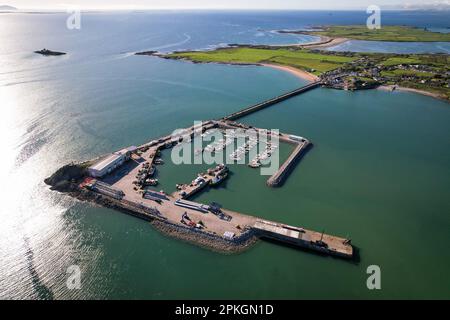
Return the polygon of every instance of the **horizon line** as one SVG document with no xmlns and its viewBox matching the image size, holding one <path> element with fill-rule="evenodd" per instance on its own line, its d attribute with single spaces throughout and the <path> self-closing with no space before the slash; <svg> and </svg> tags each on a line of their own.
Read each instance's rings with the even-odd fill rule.
<svg viewBox="0 0 450 320">
<path fill-rule="evenodd" d="M 183 11 L 357 11 L 366 10 L 365 7 L 334 8 L 235 8 L 213 7 L 200 7 L 196 8 L 178 7 L 100 7 L 86 7 L 74 5 L 70 5 L 64 6 L 63 5 L 56 7 L 22 7 L 22 8 L 11 6 L 15 8 L 15 10 L 7 10 L 13 12 L 42 10 L 43 11 L 58 11 L 65 10 L 68 8 L 79 8 L 80 10 L 95 11 L 172 11 L 176 10 Z M 443 8 L 395 8 L 395 7 L 384 9 L 386 11 L 439 11 L 450 10 L 450 6 Z"/>
</svg>

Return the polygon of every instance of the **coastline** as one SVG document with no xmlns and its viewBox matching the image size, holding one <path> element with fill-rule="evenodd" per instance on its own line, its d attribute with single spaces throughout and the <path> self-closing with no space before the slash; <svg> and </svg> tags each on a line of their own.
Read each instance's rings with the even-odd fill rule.
<svg viewBox="0 0 450 320">
<path fill-rule="evenodd" d="M 377 90 L 389 91 L 391 92 L 395 91 L 406 92 L 410 92 L 419 94 L 427 96 L 446 101 L 448 102 L 448 100 L 436 93 L 434 93 L 423 90 L 412 88 L 404 87 L 396 85 L 382 85 L 378 87 L 377 86 Z"/>
<path fill-rule="evenodd" d="M 313 82 L 320 80 L 321 79 L 317 76 L 313 74 L 303 70 L 296 68 L 288 66 L 273 64 L 261 63 L 263 64 L 258 64 L 261 66 L 268 67 L 288 72 L 296 76 L 301 79 Z"/>
<path fill-rule="evenodd" d="M 310 42 L 304 43 L 297 43 L 281 45 L 271 45 L 269 46 L 276 47 L 296 47 L 312 49 L 323 49 L 335 46 L 351 40 L 352 39 L 341 37 L 333 37 L 318 35 L 313 35 L 321 38 L 317 41 Z M 302 32 L 298 31 L 299 32 L 292 31 L 294 32 L 285 32 L 283 33 L 299 34 L 312 35 L 306 32 Z"/>
<path fill-rule="evenodd" d="M 346 42 L 350 40 L 351 39 L 341 37 L 335 38 L 333 38 L 321 36 L 321 38 L 329 38 L 329 39 L 320 41 L 315 43 L 314 42 L 308 43 L 301 45 L 300 46 L 304 48 L 317 49 L 322 49 L 332 47 Z"/>
<path fill-rule="evenodd" d="M 143 52 L 136 52 L 135 55 L 142 55 L 153 56 L 165 59 L 177 60 L 181 60 L 190 62 L 196 64 L 221 64 L 225 65 L 248 66 L 259 66 L 268 67 L 280 70 L 286 72 L 288 72 L 304 80 L 312 82 L 318 81 L 321 79 L 315 75 L 304 70 L 299 69 L 294 67 L 275 64 L 265 63 L 249 63 L 227 62 L 207 62 L 191 60 L 183 58 L 169 58 L 164 56 L 158 52 L 154 51 L 145 51 Z"/>
<path fill-rule="evenodd" d="M 286 72 L 288 72 L 303 80 L 310 82 L 320 81 L 320 77 L 301 69 L 286 65 L 281 65 L 273 63 L 243 63 L 237 62 L 205 61 L 201 61 L 191 60 L 187 58 L 178 57 L 174 58 L 165 56 L 155 51 L 136 52 L 135 55 L 146 55 L 160 57 L 158 58 L 188 61 L 195 64 L 204 64 L 208 63 L 241 66 L 258 66 L 274 68 Z M 396 90 L 415 93 L 431 97 L 448 102 L 449 102 L 448 98 L 439 94 L 419 89 L 397 86 L 399 85 L 381 85 L 372 89 L 391 91 Z M 332 46 L 346 41 L 349 39 L 339 38 L 335 38 L 336 42 L 332 43 L 332 41 L 328 42 L 328 44 L 323 44 L 323 47 L 328 46 Z"/>
</svg>

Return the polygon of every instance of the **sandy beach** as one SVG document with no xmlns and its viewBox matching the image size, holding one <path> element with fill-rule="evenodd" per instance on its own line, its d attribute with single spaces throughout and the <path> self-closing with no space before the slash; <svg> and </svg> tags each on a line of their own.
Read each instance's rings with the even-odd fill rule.
<svg viewBox="0 0 450 320">
<path fill-rule="evenodd" d="M 439 94 L 426 91 L 412 88 L 403 87 L 395 85 L 382 85 L 384 86 L 380 86 L 376 89 L 388 91 L 396 91 L 411 92 L 420 94 L 432 97 L 443 100 L 448 101 L 447 99 L 440 95 Z"/>
<path fill-rule="evenodd" d="M 313 82 L 319 80 L 319 77 L 306 71 L 302 70 L 292 67 L 273 64 L 259 64 L 262 66 L 269 67 L 281 70 L 293 74 L 298 77 L 305 80 Z"/>
<path fill-rule="evenodd" d="M 305 43 L 298 43 L 282 45 L 281 46 L 286 47 L 292 47 L 292 46 L 311 49 L 322 49 L 335 46 L 348 41 L 351 39 L 340 37 L 334 38 L 326 36 L 318 36 L 321 38 L 317 41 L 316 41 Z M 274 45 L 274 47 L 281 47 L 279 46 L 281 45 Z M 307 34 L 309 33 L 305 33 L 303 34 Z"/>
<path fill-rule="evenodd" d="M 347 38 L 337 38 L 321 37 L 324 38 L 329 38 L 325 40 L 321 39 L 319 42 L 315 42 L 299 45 L 304 48 L 315 49 L 322 49 L 335 46 L 348 41 L 350 40 Z"/>
</svg>

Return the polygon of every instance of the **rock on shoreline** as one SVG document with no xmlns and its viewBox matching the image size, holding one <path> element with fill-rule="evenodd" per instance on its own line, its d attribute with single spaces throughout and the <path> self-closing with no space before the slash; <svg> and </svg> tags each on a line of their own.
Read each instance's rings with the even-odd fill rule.
<svg viewBox="0 0 450 320">
<path fill-rule="evenodd" d="M 168 236 L 179 239 L 206 249 L 209 249 L 216 252 L 226 254 L 234 254 L 243 252 L 260 240 L 255 235 L 253 231 L 249 230 L 232 240 L 228 240 L 216 235 L 165 221 L 165 222 L 154 220 L 151 223 L 153 227 L 162 233 Z"/>
<path fill-rule="evenodd" d="M 89 165 L 89 161 L 84 163 L 78 164 L 72 163 L 64 166 L 59 169 L 53 174 L 49 177 L 44 180 L 45 183 L 51 187 L 51 190 L 56 190 L 62 192 L 67 192 L 72 190 L 73 188 L 72 184 L 82 179 L 86 174 L 86 169 Z"/>
<path fill-rule="evenodd" d="M 158 54 L 158 51 L 144 51 L 142 52 L 136 52 L 135 55 L 141 55 L 154 56 L 158 56 L 159 52 Z"/>
</svg>

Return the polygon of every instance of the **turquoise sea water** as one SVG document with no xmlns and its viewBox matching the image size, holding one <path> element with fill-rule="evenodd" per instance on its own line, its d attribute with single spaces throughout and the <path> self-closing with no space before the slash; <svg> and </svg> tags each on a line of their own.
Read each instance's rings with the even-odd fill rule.
<svg viewBox="0 0 450 320">
<path fill-rule="evenodd" d="M 449 243 L 450 111 L 448 103 L 416 94 L 378 91 L 352 92 L 316 89 L 243 119 L 246 123 L 305 136 L 315 144 L 280 189 L 268 189 L 263 177 L 247 167 L 235 169 L 223 187 L 197 196 L 198 202 L 218 201 L 228 208 L 353 239 L 361 255 L 357 264 L 264 242 L 239 255 L 223 256 L 161 235 L 145 222 L 108 209 L 92 206 L 48 190 L 42 181 L 64 163 L 86 159 L 130 145 L 142 143 L 178 128 L 192 125 L 194 120 L 216 118 L 302 85 L 304 81 L 277 70 L 250 66 L 199 65 L 130 55 L 133 51 L 163 47 L 167 50 L 202 48 L 238 41 L 280 43 L 306 39 L 280 36 L 257 30 L 291 29 L 311 23 L 356 23 L 362 18 L 357 13 L 295 15 L 291 13 L 244 13 L 186 14 L 105 13 L 83 15 L 82 31 L 65 30 L 65 15 L 0 15 L 0 85 L 2 166 L 0 244 L 0 298 L 149 298 L 450 298 L 450 283 L 445 275 L 450 265 Z M 161 179 L 172 185 L 195 175 L 197 168 L 185 167 L 180 180 L 181 169 L 167 162 L 160 170 Z M 382 291 L 369 291 L 366 287 L 366 267 L 372 264 L 380 265 L 382 273 Z M 67 267 L 78 264 L 82 272 L 82 290 L 68 290 L 65 284 Z M 66 57 L 38 57 L 30 52 L 43 47 L 69 52 Z M 442 28 L 445 24 L 440 17 L 420 17 L 413 21 Z M 400 14 L 388 18 L 406 24 L 412 18 Z M 210 31 L 203 31 L 206 23 L 215 27 Z"/>
</svg>

